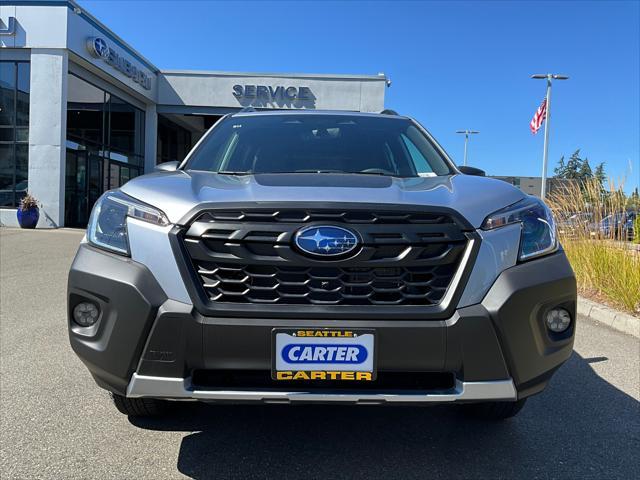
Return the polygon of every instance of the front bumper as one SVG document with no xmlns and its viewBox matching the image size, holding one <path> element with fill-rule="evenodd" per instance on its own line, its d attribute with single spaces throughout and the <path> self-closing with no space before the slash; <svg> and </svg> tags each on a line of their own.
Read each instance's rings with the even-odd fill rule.
<svg viewBox="0 0 640 480">
<path fill-rule="evenodd" d="M 500 275 L 480 304 L 457 309 L 447 320 L 409 320 L 398 318 L 379 320 L 328 320 L 204 317 L 189 304 L 168 299 L 151 272 L 141 264 L 82 244 L 69 274 L 69 329 L 71 345 L 101 387 L 127 396 L 238 402 L 251 401 L 273 403 L 308 402 L 338 402 L 362 404 L 456 402 L 520 399 L 541 391 L 556 370 L 571 355 L 575 328 L 576 291 L 573 273 L 563 252 L 509 268 Z M 377 337 L 377 372 L 450 372 L 455 379 L 450 388 L 418 389 L 308 388 L 283 384 L 265 386 L 234 383 L 202 386 L 191 381 L 193 372 L 268 372 L 271 366 L 271 330 L 277 328 L 375 328 Z M 77 326 L 71 319 L 72 307 L 85 299 L 98 303 L 102 312 L 96 325 L 87 329 Z M 558 306 L 568 309 L 574 320 L 569 330 L 560 335 L 550 336 L 543 323 L 547 310 Z"/>
<path fill-rule="evenodd" d="M 229 390 L 225 389 L 201 389 L 191 383 L 190 378 L 175 378 L 144 376 L 134 373 L 126 393 L 128 397 L 159 397 L 175 399 L 187 399 L 222 402 L 255 402 L 284 404 L 293 403 L 329 403 L 374 404 L 399 404 L 466 401 L 495 401 L 516 400 L 517 393 L 512 380 L 481 382 L 466 382 L 456 381 L 455 387 L 446 391 L 406 392 L 359 392 L 335 390 L 318 391 L 307 391 L 300 389 L 266 390 L 242 389 Z"/>
</svg>

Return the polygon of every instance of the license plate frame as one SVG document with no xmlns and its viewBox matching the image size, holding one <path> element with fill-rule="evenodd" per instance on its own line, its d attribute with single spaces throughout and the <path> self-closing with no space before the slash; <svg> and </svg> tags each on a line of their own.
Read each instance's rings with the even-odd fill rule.
<svg viewBox="0 0 640 480">
<path fill-rule="evenodd" d="M 376 380 L 377 372 L 377 337 L 375 329 L 313 328 L 273 328 L 271 334 L 271 378 L 276 381 L 284 383 L 288 381 L 339 382 L 368 382 Z M 312 346 L 312 350 L 321 347 L 336 347 L 333 351 L 335 355 L 339 355 L 339 351 L 344 354 L 344 361 L 327 362 L 311 361 L 300 363 L 300 367 L 296 368 L 290 364 L 288 366 L 282 356 L 278 357 L 287 345 L 291 345 L 292 340 L 296 341 L 294 347 L 300 345 Z M 363 361 L 359 361 L 362 348 L 368 353 Z M 354 354 L 358 361 L 346 362 L 349 358 L 354 359 Z M 358 353 L 353 352 L 353 348 L 358 349 Z M 290 367 L 284 370 L 283 366 Z M 329 351 L 324 353 L 329 356 Z M 341 349 L 337 347 L 347 347 Z"/>
</svg>

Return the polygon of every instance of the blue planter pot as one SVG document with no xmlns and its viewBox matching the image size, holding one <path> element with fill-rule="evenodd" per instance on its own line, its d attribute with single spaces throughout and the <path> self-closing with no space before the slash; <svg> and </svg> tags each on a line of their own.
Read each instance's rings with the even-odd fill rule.
<svg viewBox="0 0 640 480">
<path fill-rule="evenodd" d="M 31 229 L 35 228 L 38 222 L 39 216 L 39 208 L 32 208 L 25 210 L 17 209 L 17 217 L 19 225 L 23 228 L 27 229 Z"/>
</svg>

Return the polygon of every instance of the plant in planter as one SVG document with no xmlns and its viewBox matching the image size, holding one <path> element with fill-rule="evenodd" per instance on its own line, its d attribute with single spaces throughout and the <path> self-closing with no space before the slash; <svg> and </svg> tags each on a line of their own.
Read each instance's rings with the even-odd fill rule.
<svg viewBox="0 0 640 480">
<path fill-rule="evenodd" d="M 32 229 L 36 227 L 39 217 L 39 203 L 35 197 L 28 193 L 21 199 L 17 214 L 18 222 L 22 228 Z"/>
</svg>

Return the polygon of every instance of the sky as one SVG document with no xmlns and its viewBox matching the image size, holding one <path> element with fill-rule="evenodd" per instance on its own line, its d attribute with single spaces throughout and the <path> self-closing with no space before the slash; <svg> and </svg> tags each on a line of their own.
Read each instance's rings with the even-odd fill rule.
<svg viewBox="0 0 640 480">
<path fill-rule="evenodd" d="M 531 74 L 549 72 L 570 75 L 570 80 L 553 82 L 549 155 L 549 176 L 562 155 L 568 158 L 578 147 L 593 167 L 604 161 L 607 174 L 629 192 L 640 184 L 640 1 L 525 1 L 297 2 L 125 1 L 80 0 L 80 4 L 160 69 L 216 70 L 258 72 L 361 74 L 385 73 L 393 83 L 386 91 L 385 106 L 415 118 L 431 132 L 457 163 L 463 164 L 463 137 L 454 131 L 468 128 L 481 131 L 469 141 L 468 164 L 486 170 L 489 175 L 541 176 L 544 129 L 533 137 L 528 124 L 545 94 L 545 81 L 529 79 Z"/>
</svg>

